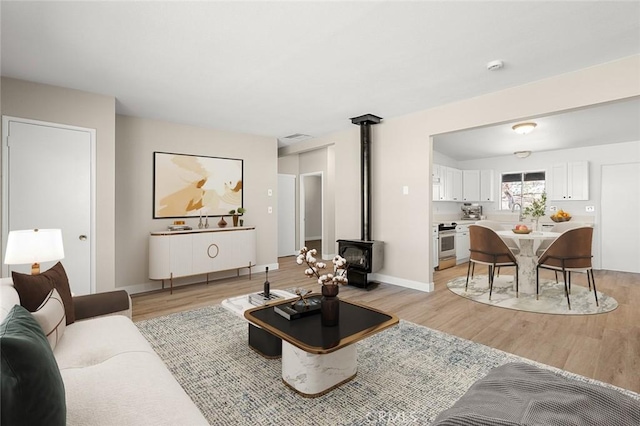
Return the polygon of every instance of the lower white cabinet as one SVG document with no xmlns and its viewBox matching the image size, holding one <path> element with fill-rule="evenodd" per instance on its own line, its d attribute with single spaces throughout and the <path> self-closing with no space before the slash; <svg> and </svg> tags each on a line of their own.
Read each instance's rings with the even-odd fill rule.
<svg viewBox="0 0 640 426">
<path fill-rule="evenodd" d="M 468 226 L 462 225 L 458 225 L 456 228 L 456 264 L 464 263 L 469 259 L 470 255 L 469 248 L 470 250 L 470 239 L 469 235 Z"/>
<path fill-rule="evenodd" d="M 223 228 L 170 232 L 157 232 L 151 233 L 149 241 L 149 278 L 153 280 L 162 280 L 209 273 L 234 269 L 249 268 L 256 265 L 256 232 L 254 227 L 235 227 L 230 229 Z"/>
</svg>

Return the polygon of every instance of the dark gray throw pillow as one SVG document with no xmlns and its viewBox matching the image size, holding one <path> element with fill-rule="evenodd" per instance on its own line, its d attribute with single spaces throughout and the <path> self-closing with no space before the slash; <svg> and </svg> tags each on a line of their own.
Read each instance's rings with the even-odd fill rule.
<svg viewBox="0 0 640 426">
<path fill-rule="evenodd" d="M 16 425 L 66 425 L 66 403 L 64 386 L 57 363 L 50 346 L 39 324 L 25 308 L 19 305 L 15 305 L 0 326 L 0 359 L 1 363 L 0 378 L 1 385 L 0 392 L 0 422 L 3 426 Z"/>
</svg>

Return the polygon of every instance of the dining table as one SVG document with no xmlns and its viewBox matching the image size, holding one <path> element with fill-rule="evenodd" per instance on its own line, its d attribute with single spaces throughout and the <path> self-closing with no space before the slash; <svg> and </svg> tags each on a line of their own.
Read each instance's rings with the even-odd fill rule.
<svg viewBox="0 0 640 426">
<path fill-rule="evenodd" d="M 535 294 L 536 290 L 536 270 L 538 258 L 535 254 L 535 242 L 538 247 L 543 240 L 554 240 L 562 234 L 558 232 L 545 232 L 535 231 L 528 233 L 516 233 L 511 230 L 495 231 L 502 239 L 510 239 L 515 241 L 519 249 L 519 253 L 515 254 L 518 265 L 518 273 L 519 291 L 528 294 Z"/>
</svg>

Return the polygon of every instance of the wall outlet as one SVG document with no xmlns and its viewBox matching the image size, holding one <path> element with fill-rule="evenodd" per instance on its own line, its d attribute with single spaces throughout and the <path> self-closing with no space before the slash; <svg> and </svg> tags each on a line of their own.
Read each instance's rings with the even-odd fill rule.
<svg viewBox="0 0 640 426">
<path fill-rule="evenodd" d="M 271 214 L 272 214 L 273 208 L 272 210 L 272 206 L 268 206 L 268 213 Z"/>
<path fill-rule="evenodd" d="M 595 206 L 586 206 L 585 209 L 586 212 L 595 212 Z"/>
<path fill-rule="evenodd" d="M 268 196 L 272 196 L 272 189 L 268 189 L 268 190 L 267 193 L 268 191 Z"/>
<path fill-rule="evenodd" d="M 554 212 L 557 211 L 557 207 L 555 206 L 550 206 L 549 208 L 549 212 L 550 211 Z"/>
</svg>

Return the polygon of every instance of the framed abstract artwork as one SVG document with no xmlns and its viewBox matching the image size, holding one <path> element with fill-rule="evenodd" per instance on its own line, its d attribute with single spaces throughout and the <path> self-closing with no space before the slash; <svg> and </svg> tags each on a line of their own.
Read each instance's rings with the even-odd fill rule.
<svg viewBox="0 0 640 426">
<path fill-rule="evenodd" d="M 183 218 L 203 216 L 219 216 L 228 215 L 229 211 L 243 206 L 243 160 L 237 159 L 159 152 L 154 152 L 153 201 L 153 218 Z"/>
</svg>

